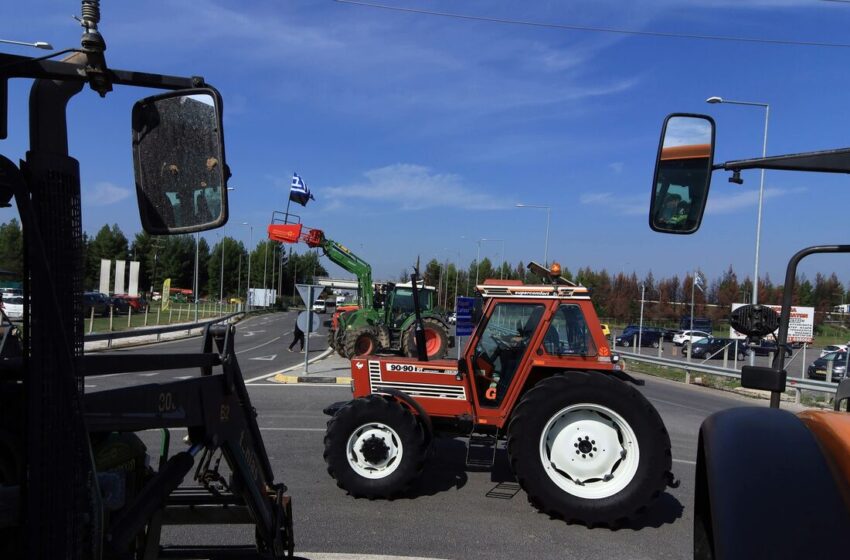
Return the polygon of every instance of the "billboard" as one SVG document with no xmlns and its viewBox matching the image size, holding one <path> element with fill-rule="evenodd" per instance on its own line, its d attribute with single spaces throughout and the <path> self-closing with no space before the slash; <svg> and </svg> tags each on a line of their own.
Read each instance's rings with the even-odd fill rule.
<svg viewBox="0 0 850 560">
<path fill-rule="evenodd" d="M 814 316 L 815 312 L 813 307 L 792 306 L 790 315 L 787 341 L 790 343 L 795 342 L 811 344 L 813 340 L 813 336 Z M 730 338 L 744 338 L 746 336 L 733 329 L 730 325 Z M 774 310 L 777 314 L 781 313 L 781 305 L 765 305 Z M 734 303 L 731 308 L 733 312 L 740 307 L 747 305 L 742 303 Z M 779 335 L 777 330 L 773 335 Z"/>
</svg>

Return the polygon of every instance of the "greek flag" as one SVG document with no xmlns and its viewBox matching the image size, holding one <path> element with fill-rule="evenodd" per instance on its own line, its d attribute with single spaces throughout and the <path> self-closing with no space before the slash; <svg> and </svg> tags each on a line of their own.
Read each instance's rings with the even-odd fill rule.
<svg viewBox="0 0 850 560">
<path fill-rule="evenodd" d="M 295 173 L 294 173 L 292 178 L 290 191 L 289 195 L 289 199 L 305 207 L 309 200 L 315 200 L 305 182 Z"/>
<path fill-rule="evenodd" d="M 694 286 L 702 292 L 704 293 L 705 279 L 701 272 L 697 271 L 695 274 L 694 282 Z"/>
</svg>

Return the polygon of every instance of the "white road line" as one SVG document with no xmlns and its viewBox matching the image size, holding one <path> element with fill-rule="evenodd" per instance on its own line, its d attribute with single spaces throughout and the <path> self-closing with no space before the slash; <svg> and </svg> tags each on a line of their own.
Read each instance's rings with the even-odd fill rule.
<svg viewBox="0 0 850 560">
<path fill-rule="evenodd" d="M 281 336 L 279 336 L 266 342 L 256 346 L 239 351 L 236 352 L 237 355 L 239 355 L 265 346 L 274 342 L 278 340 L 280 340 Z"/>
<path fill-rule="evenodd" d="M 687 460 L 681 459 L 674 459 L 676 458 L 672 459 L 672 462 L 677 463 L 679 463 L 691 465 L 696 465 L 696 461 Z"/>
<path fill-rule="evenodd" d="M 405 556 L 385 555 L 359 554 L 337 553 L 300 552 L 299 552 L 296 552 L 296 557 L 305 558 L 312 560 L 442 560 L 438 558 Z"/>
<path fill-rule="evenodd" d="M 709 413 L 713 412 L 713 410 L 691 406 L 670 401 L 653 397 L 646 397 L 651 401 L 662 403 L 669 405 L 687 409 L 698 412 L 702 412 Z"/>
</svg>

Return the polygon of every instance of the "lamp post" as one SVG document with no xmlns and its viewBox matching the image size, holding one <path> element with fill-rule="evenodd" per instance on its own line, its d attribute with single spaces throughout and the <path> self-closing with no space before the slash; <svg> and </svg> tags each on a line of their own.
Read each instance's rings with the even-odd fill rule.
<svg viewBox="0 0 850 560">
<path fill-rule="evenodd" d="M 199 283 L 198 279 L 199 265 L 199 236 L 200 232 L 197 232 L 196 235 L 194 271 L 193 291 L 194 295 L 194 321 L 198 322 L 198 293 Z"/>
<path fill-rule="evenodd" d="M 548 245 L 549 237 L 550 215 L 551 207 L 544 205 L 534 205 L 521 203 L 517 203 L 515 206 L 518 208 L 526 208 L 545 209 L 547 213 L 547 220 L 545 241 L 544 250 L 544 266 L 548 268 Z"/>
<path fill-rule="evenodd" d="M 479 279 L 480 261 L 480 250 L 482 242 L 502 242 L 502 260 L 504 260 L 504 239 L 494 239 L 482 238 L 477 240 L 478 249 L 477 253 L 476 262 L 476 287 L 478 284 Z M 500 265 L 500 277 L 502 276 L 501 269 L 502 268 Z"/>
<path fill-rule="evenodd" d="M 220 301 L 219 299 L 220 306 L 223 302 L 223 287 L 224 265 L 224 248 L 226 237 L 226 226 L 225 228 L 222 237 L 220 251 L 221 249 L 221 256 L 220 279 Z"/>
<path fill-rule="evenodd" d="M 249 227 L 250 235 L 250 239 L 248 251 L 248 258 L 247 281 L 246 304 L 246 310 L 250 310 L 250 285 L 251 263 L 251 247 L 253 244 L 253 226 L 246 222 L 243 222 L 242 225 Z"/>
<path fill-rule="evenodd" d="M 765 170 L 761 168 L 757 218 L 756 240 L 754 264 L 754 277 L 752 303 L 757 305 L 758 301 L 759 266 L 760 236 L 764 190 L 764 182 Z M 707 98 L 706 102 L 713 104 L 721 104 L 719 103 L 763 107 L 765 111 L 762 158 L 766 157 L 766 148 L 768 132 L 769 112 L 769 104 L 765 103 L 727 100 L 716 96 Z"/>
</svg>

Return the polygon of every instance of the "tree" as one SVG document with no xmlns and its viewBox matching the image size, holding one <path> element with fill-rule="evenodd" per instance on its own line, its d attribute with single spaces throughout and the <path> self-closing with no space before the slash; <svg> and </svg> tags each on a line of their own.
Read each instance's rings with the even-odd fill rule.
<svg viewBox="0 0 850 560">
<path fill-rule="evenodd" d="M 223 277 L 223 293 L 225 298 L 237 295 L 237 291 L 246 286 L 245 282 L 240 282 L 240 265 L 246 256 L 244 245 L 240 242 L 230 237 L 225 237 L 214 246 L 210 255 L 207 266 L 207 273 L 209 280 L 208 292 L 212 298 L 218 298 L 222 291 L 222 286 L 221 282 Z M 243 278 L 247 271 L 242 271 Z M 247 266 L 246 260 L 243 266 Z"/>
<path fill-rule="evenodd" d="M 17 220 L 13 218 L 7 223 L 0 225 L 0 268 L 13 273 L 13 278 L 21 280 L 23 276 L 23 239 L 21 229 Z"/>
<path fill-rule="evenodd" d="M 126 260 L 128 255 L 128 240 L 116 223 L 111 228 L 107 225 L 103 226 L 94 237 L 88 242 L 85 253 L 85 260 L 84 285 L 94 289 L 99 287 L 101 259 L 112 261 L 117 260 Z"/>
</svg>

